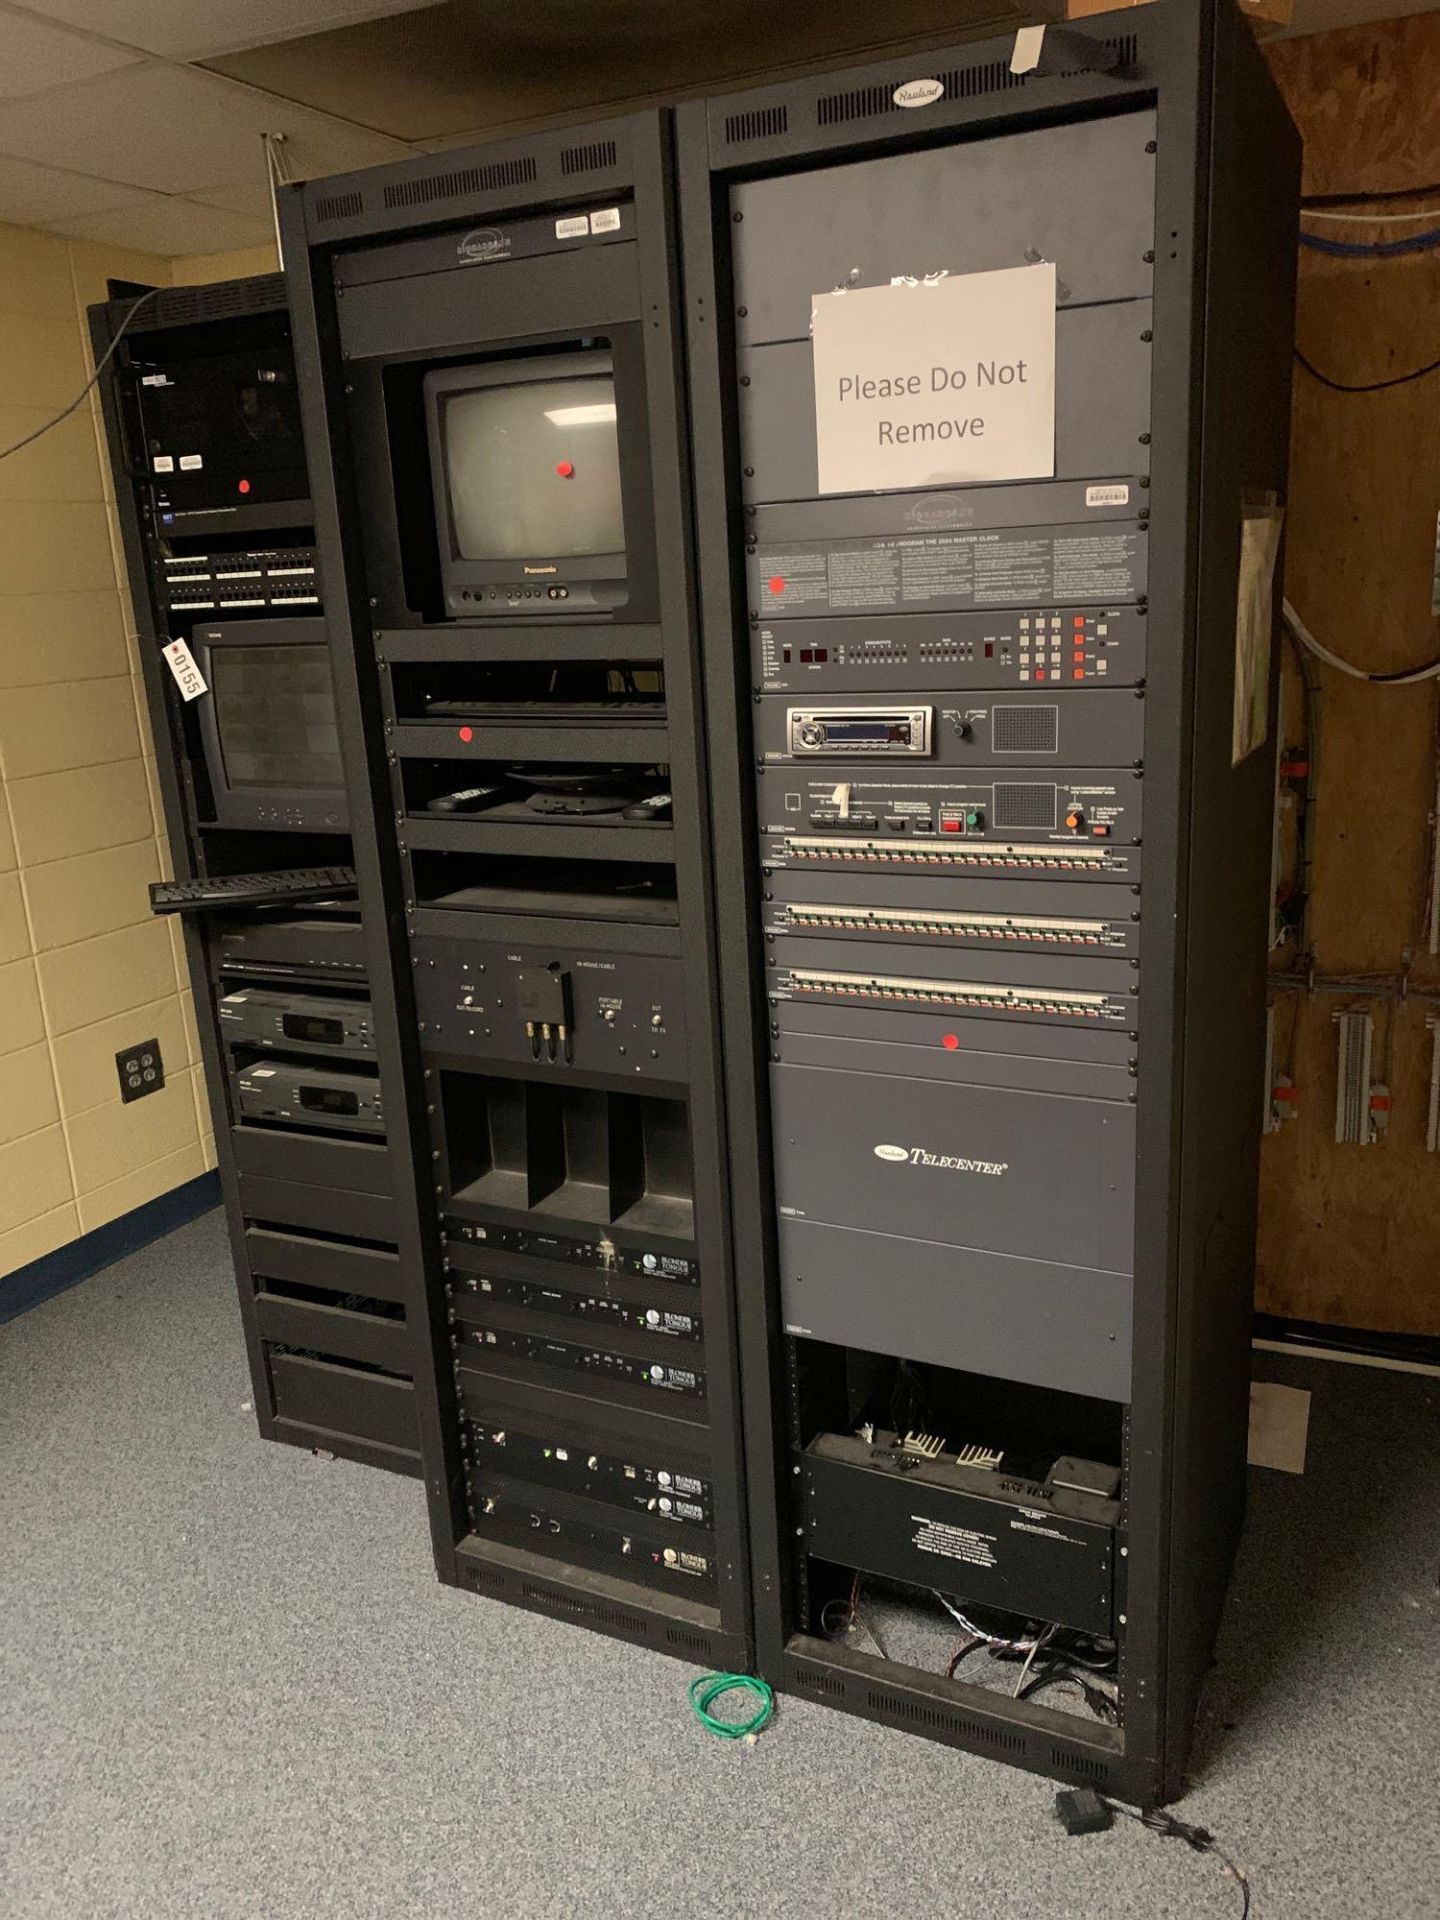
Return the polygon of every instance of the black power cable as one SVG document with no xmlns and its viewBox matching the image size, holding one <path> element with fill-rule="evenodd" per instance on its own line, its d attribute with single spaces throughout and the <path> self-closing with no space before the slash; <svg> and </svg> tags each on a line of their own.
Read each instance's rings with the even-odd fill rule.
<svg viewBox="0 0 1440 1920">
<path fill-rule="evenodd" d="M 1075 1836 L 1109 1830 L 1116 1814 L 1132 1819 L 1154 1833 L 1183 1840 L 1195 1852 L 1210 1855 L 1219 1860 L 1240 1889 L 1242 1900 L 1241 1920 L 1250 1920 L 1251 1892 L 1247 1873 L 1219 1846 L 1209 1829 L 1183 1821 L 1159 1807 L 1138 1811 L 1089 1788 L 1065 1789 L 1055 1795 L 1055 1813 L 1068 1835 Z"/>
<path fill-rule="evenodd" d="M 1374 189 L 1304 195 L 1300 201 L 1301 209 L 1345 206 L 1364 201 L 1413 199 L 1440 195 L 1440 182 L 1403 189 Z"/>
<path fill-rule="evenodd" d="M 1440 358 L 1408 372 L 1372 382 L 1350 384 L 1336 380 L 1316 367 L 1297 346 L 1294 350 L 1294 357 L 1299 364 L 1312 378 L 1331 391 L 1349 394 L 1372 393 L 1405 385 L 1426 377 L 1440 369 Z"/>
<path fill-rule="evenodd" d="M 38 439 L 68 418 L 85 400 L 116 351 L 122 339 L 142 306 L 155 297 L 163 289 L 151 288 L 137 298 L 128 309 L 108 348 L 97 363 L 93 374 L 73 400 L 62 410 L 41 426 L 11 445 L 0 450 L 0 460 L 10 457 Z"/>
<path fill-rule="evenodd" d="M 1180 1838 L 1194 1851 L 1216 1857 L 1240 1888 L 1242 1899 L 1241 1920 L 1248 1920 L 1251 1907 L 1251 1893 L 1247 1875 L 1225 1851 L 1220 1848 L 1213 1835 L 1205 1828 L 1182 1821 L 1159 1807 L 1138 1812 L 1116 1801 L 1107 1799 L 1105 1803 L 1112 1811 L 1133 1819 L 1151 1831 L 1162 1836 Z"/>
</svg>

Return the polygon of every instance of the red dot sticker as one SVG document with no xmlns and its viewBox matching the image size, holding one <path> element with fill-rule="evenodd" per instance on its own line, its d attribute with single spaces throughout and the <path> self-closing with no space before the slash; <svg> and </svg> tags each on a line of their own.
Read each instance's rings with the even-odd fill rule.
<svg viewBox="0 0 1440 1920">
<path fill-rule="evenodd" d="M 470 743 L 473 739 L 473 729 L 468 726 L 462 726 L 458 731 L 458 736 L 461 741 L 465 743 Z"/>
<path fill-rule="evenodd" d="M 251 489 L 251 484 L 249 480 L 241 478 L 238 483 L 238 490 L 241 495 L 247 495 Z"/>
<path fill-rule="evenodd" d="M 942 1044 L 946 1050 L 954 1051 L 959 1049 L 959 1040 L 957 1035 L 953 1033 L 948 1033 L 942 1036 Z"/>
<path fill-rule="evenodd" d="M 574 464 L 567 460 L 558 463 L 555 470 L 559 476 L 568 479 L 574 475 Z"/>
<path fill-rule="evenodd" d="M 782 576 L 772 576 L 768 582 L 768 589 L 772 595 L 780 595 L 784 590 L 786 582 Z"/>
</svg>

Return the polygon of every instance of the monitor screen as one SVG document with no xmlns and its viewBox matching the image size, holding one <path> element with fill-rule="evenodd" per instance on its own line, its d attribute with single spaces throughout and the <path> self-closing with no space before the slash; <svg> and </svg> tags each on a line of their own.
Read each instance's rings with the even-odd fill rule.
<svg viewBox="0 0 1440 1920">
<path fill-rule="evenodd" d="M 342 791 L 344 782 L 328 650 L 324 644 L 250 645 L 239 643 L 213 647 L 209 659 L 214 718 L 227 783 L 233 789 L 258 789 Z"/>
<path fill-rule="evenodd" d="M 613 376 L 601 375 L 479 387 L 446 394 L 441 401 L 441 433 L 454 551 L 460 560 L 497 561 L 613 554 L 625 549 Z"/>
</svg>

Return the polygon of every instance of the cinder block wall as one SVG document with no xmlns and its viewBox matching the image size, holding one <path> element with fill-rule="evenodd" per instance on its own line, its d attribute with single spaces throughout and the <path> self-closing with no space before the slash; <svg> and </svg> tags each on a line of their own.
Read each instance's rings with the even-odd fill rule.
<svg viewBox="0 0 1440 1920">
<path fill-rule="evenodd" d="M 169 870 L 130 605 L 125 589 L 98 403 L 93 395 L 67 422 L 0 465 L 0 1224 L 0 1277 L 199 1175 L 215 1163 L 189 994 L 177 936 L 148 913 L 147 883 Z M 175 263 L 0 224 L 0 445 L 8 445 L 72 400 L 90 373 L 85 308 L 105 296 L 108 274 L 146 283 L 225 277 L 223 260 L 194 273 Z M 122 1106 L 115 1063 L 117 1051 L 150 1037 L 159 1039 L 167 1081 L 161 1092 Z"/>
</svg>

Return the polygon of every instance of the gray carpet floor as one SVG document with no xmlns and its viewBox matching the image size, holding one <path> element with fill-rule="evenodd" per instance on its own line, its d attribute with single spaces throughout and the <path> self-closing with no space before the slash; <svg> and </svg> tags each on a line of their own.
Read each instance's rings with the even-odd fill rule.
<svg viewBox="0 0 1440 1920">
<path fill-rule="evenodd" d="M 0 1911 L 10 1920 L 114 1916 L 364 1920 L 405 1916 L 786 1916 L 786 1920 L 888 1915 L 918 1920 L 1091 1920 L 1239 1914 L 1239 1890 L 1212 1861 L 1124 1822 L 1104 1836 L 1067 1840 L 1052 1821 L 1047 1782 L 795 1701 L 752 1748 L 713 1741 L 689 1717 L 680 1664 L 442 1587 L 433 1578 L 419 1484 L 258 1440 L 222 1230 L 214 1214 L 0 1329 Z M 1252 1875 L 1255 1920 L 1409 1919 L 1440 1914 L 1437 1564 L 1440 1558 L 1440 1381 L 1260 1354 L 1257 1372 L 1314 1390 L 1310 1459 L 1304 1478 L 1256 1471 L 1247 1536 L 1199 1734 L 1194 1785 L 1180 1811 L 1208 1825 Z"/>
</svg>

